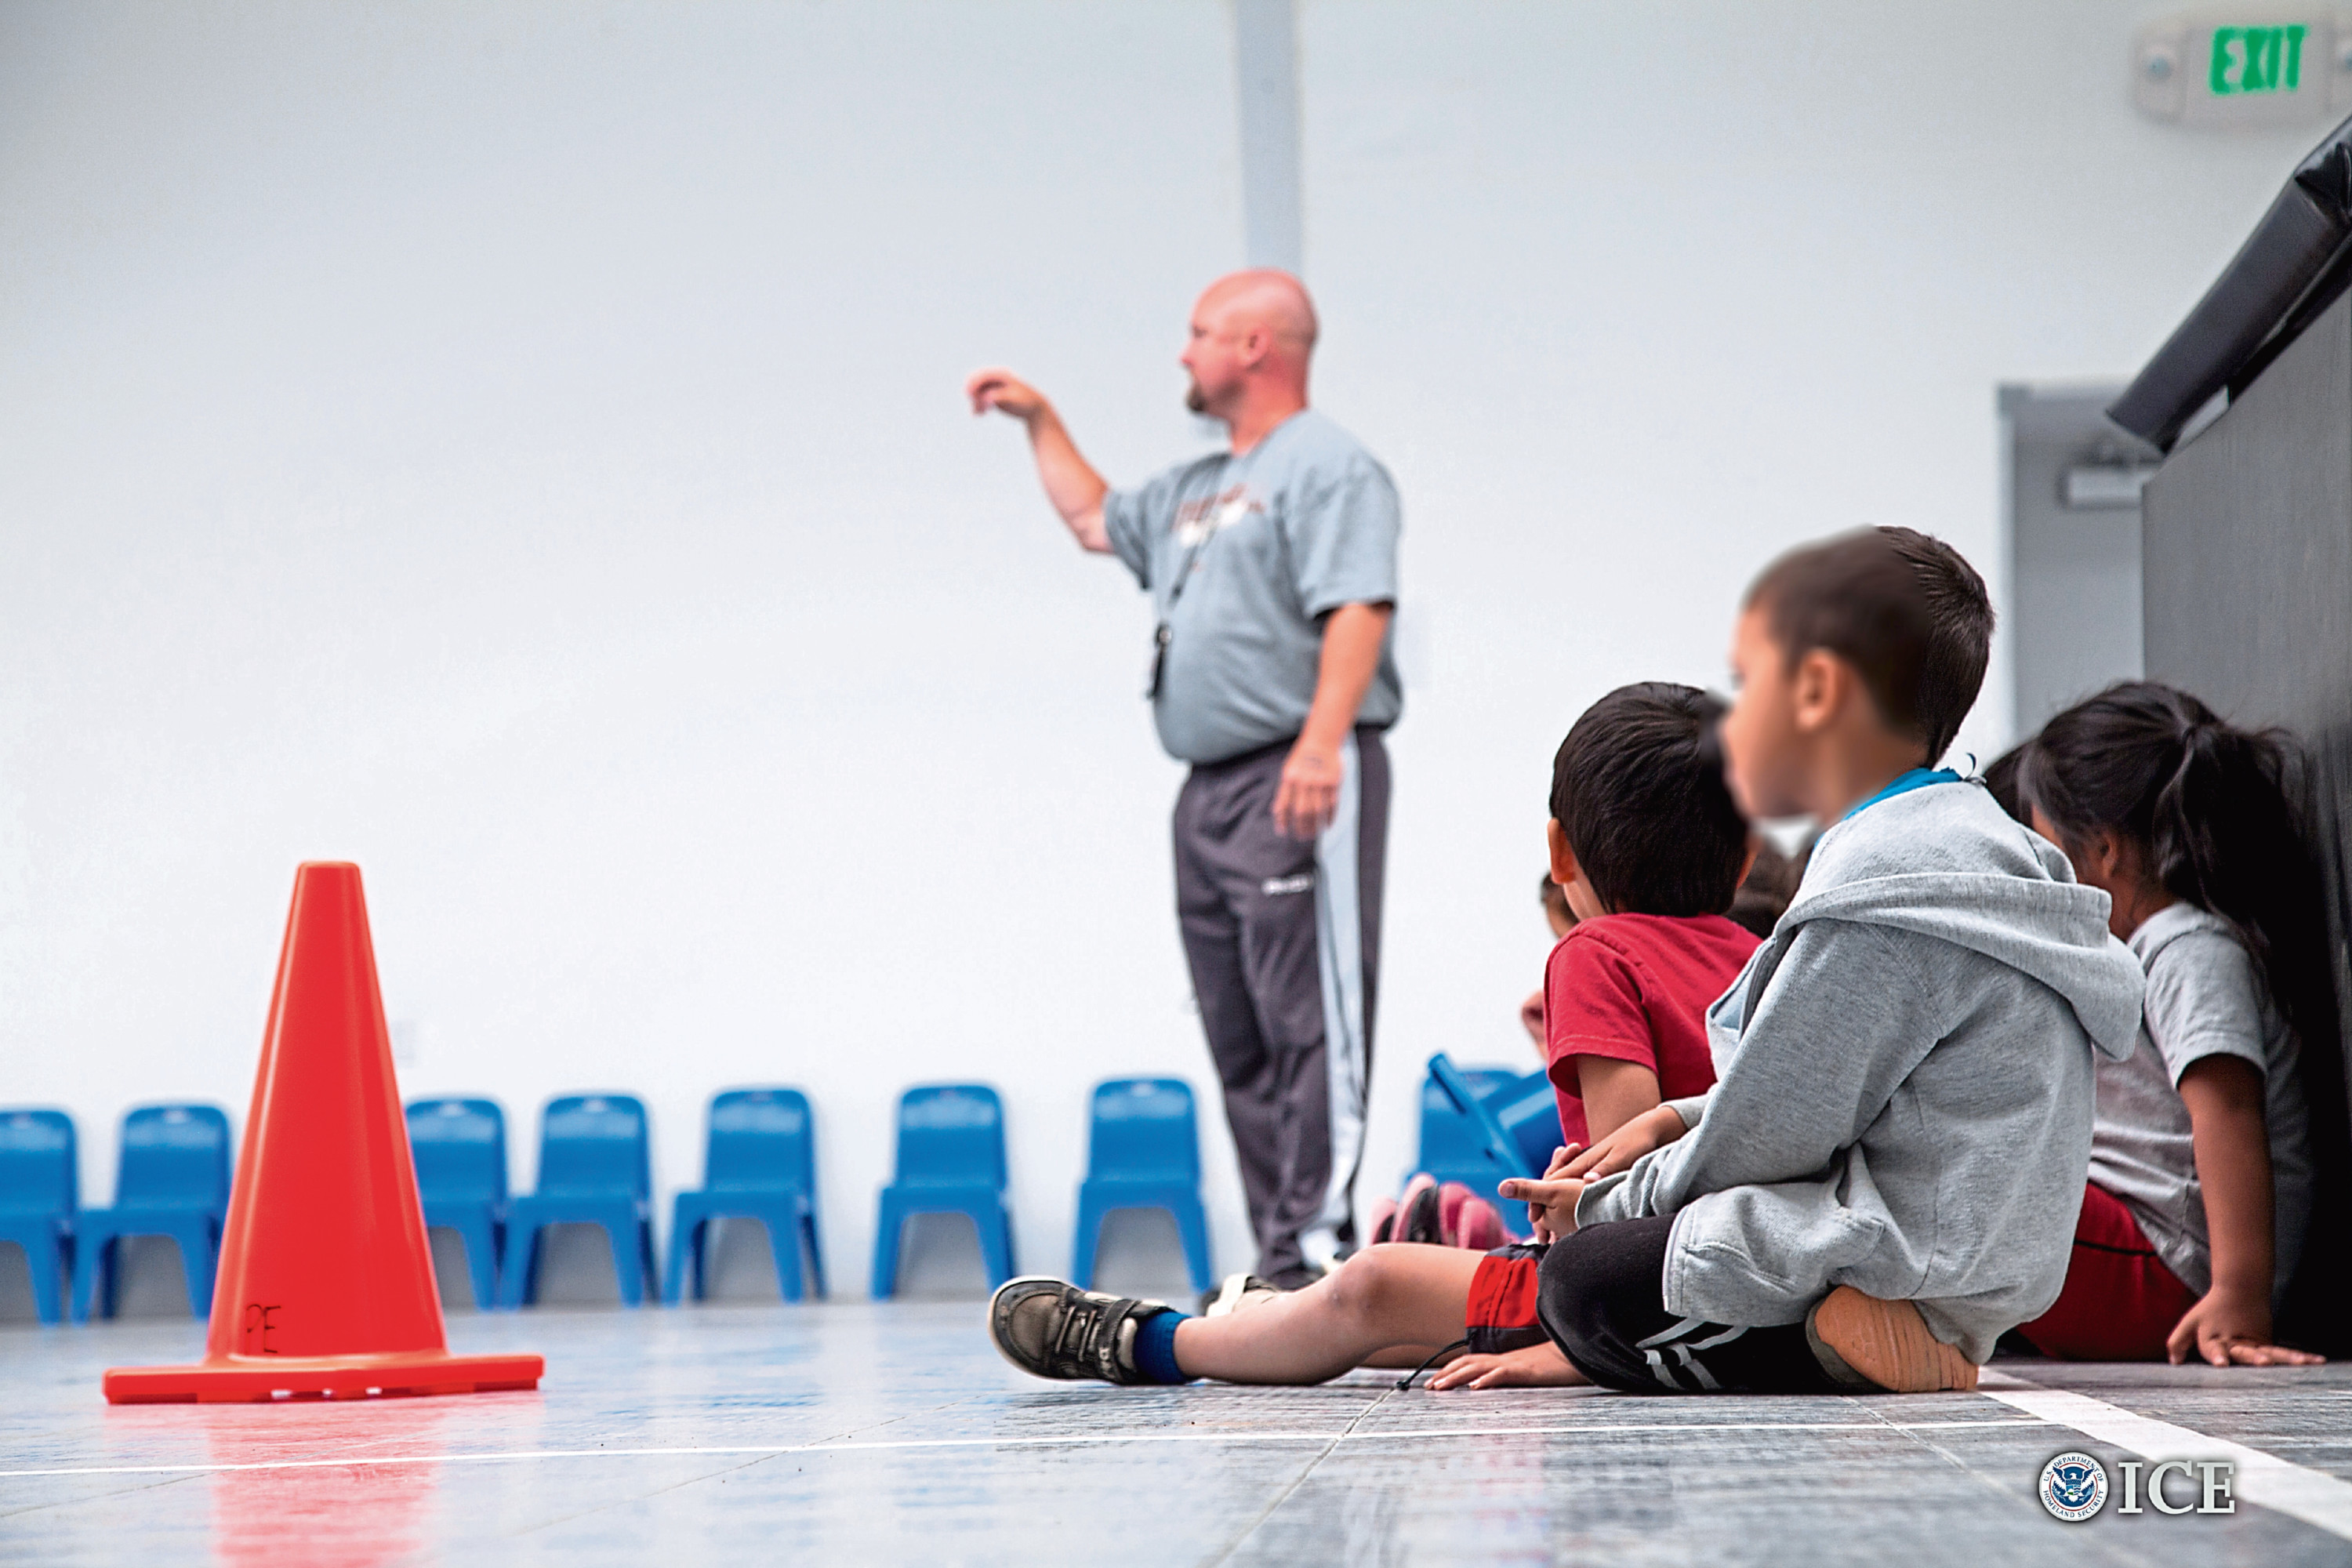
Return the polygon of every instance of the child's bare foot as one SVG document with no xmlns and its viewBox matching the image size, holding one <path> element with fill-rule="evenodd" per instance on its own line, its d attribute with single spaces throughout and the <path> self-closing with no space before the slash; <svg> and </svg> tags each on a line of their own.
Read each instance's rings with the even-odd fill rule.
<svg viewBox="0 0 2352 1568">
<path fill-rule="evenodd" d="M 1973 1390 L 1978 1384 L 1979 1369 L 1956 1348 L 1936 1339 L 1913 1302 L 1883 1300 L 1842 1285 L 1814 1307 L 1807 1321 L 1808 1336 L 1832 1376 L 1838 1378 L 1838 1363 L 1851 1376 L 1839 1382 L 1859 1380 L 1885 1392 L 1912 1393 Z"/>
</svg>

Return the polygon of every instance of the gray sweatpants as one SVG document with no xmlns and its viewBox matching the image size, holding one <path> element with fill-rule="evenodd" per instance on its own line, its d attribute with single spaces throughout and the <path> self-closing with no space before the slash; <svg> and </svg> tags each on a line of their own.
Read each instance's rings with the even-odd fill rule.
<svg viewBox="0 0 2352 1568">
<path fill-rule="evenodd" d="M 1352 1186 L 1362 1156 L 1389 798 L 1389 764 L 1379 731 L 1362 728 L 1342 747 L 1343 780 L 1335 821 L 1312 843 L 1284 837 L 1271 814 L 1288 742 L 1192 770 L 1179 795 L 1173 820 L 1175 877 L 1181 932 L 1203 1026 L 1221 1083 L 1260 1257 L 1255 1272 L 1286 1287 L 1307 1282 L 1332 1258 L 1353 1249 Z"/>
</svg>

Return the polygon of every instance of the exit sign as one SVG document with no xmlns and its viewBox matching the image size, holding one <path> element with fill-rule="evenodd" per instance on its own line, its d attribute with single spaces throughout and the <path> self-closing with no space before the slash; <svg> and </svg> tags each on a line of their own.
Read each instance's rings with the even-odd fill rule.
<svg viewBox="0 0 2352 1568">
<path fill-rule="evenodd" d="M 2281 127 L 2336 121 L 2352 112 L 2352 18 L 2327 14 L 2271 14 L 2240 11 L 2169 17 L 2141 28 L 2134 42 L 2131 90 L 2135 104 L 2150 117 L 2195 128 L 2217 129 Z"/>
<path fill-rule="evenodd" d="M 2304 48 L 2312 28 L 2307 23 L 2294 23 L 2273 26 L 2215 26 L 2210 30 L 2207 51 L 2206 88 L 2215 99 L 2254 94 L 2295 94 L 2301 91 Z"/>
</svg>

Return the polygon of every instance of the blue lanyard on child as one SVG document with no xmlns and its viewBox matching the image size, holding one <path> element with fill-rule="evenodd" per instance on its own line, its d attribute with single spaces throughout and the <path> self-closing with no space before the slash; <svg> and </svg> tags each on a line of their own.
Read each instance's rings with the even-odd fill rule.
<svg viewBox="0 0 2352 1568">
<path fill-rule="evenodd" d="M 1952 770 L 1918 767 L 1903 773 L 1885 787 L 1849 810 L 1843 817 L 1851 818 L 1881 801 L 1928 785 L 1961 782 L 1959 775 Z"/>
</svg>

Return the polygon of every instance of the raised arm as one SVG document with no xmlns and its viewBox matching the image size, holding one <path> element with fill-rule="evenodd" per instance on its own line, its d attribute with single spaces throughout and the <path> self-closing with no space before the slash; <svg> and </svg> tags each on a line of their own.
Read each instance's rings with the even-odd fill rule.
<svg viewBox="0 0 2352 1568">
<path fill-rule="evenodd" d="M 1053 405 L 1042 394 L 1001 367 L 975 372 L 965 387 L 976 416 L 992 408 L 1022 421 L 1027 431 L 1039 473 L 1048 499 L 1082 548 L 1092 552 L 1109 552 L 1111 548 L 1103 521 L 1103 501 L 1109 486 L 1078 452 Z"/>
</svg>

